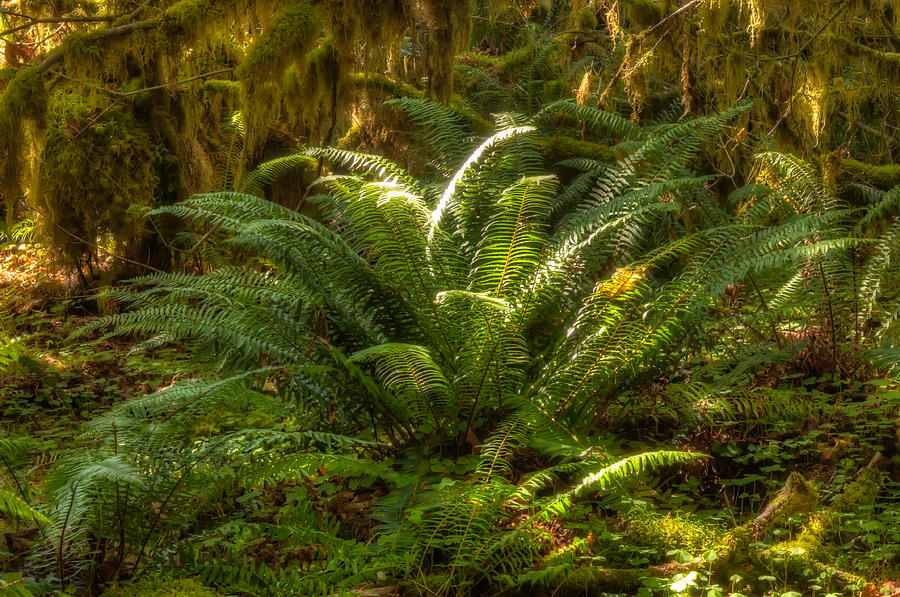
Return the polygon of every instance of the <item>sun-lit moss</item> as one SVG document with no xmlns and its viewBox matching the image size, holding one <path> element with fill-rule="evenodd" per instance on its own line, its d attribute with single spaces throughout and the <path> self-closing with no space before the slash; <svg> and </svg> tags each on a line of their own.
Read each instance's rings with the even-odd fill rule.
<svg viewBox="0 0 900 597">
<path fill-rule="evenodd" d="M 698 521 L 692 520 L 686 515 L 682 514 L 664 517 L 654 515 L 648 512 L 637 512 L 628 522 L 629 533 L 639 542 L 659 549 L 664 553 L 673 549 L 679 549 L 694 554 L 698 554 L 713 547 L 720 537 L 720 533 Z"/>
<path fill-rule="evenodd" d="M 242 82 L 242 100 L 247 130 L 246 147 L 251 153 L 258 144 L 263 131 L 278 114 L 284 90 L 285 71 L 292 62 L 305 63 L 307 53 L 315 45 L 321 31 L 321 25 L 317 11 L 306 2 L 294 2 L 281 12 L 248 49 L 246 57 L 235 73 Z M 310 96 L 310 90 L 304 88 L 304 95 Z M 309 81 L 305 80 L 296 84 L 308 85 Z"/>
<path fill-rule="evenodd" d="M 204 28 L 214 25 L 217 18 L 221 18 L 225 13 L 228 4 L 220 0 L 181 0 L 168 8 L 164 14 L 160 26 L 160 31 L 165 39 L 172 41 L 182 40 L 201 37 Z"/>
<path fill-rule="evenodd" d="M 157 597 L 163 595 L 170 597 L 217 597 L 221 594 L 206 588 L 201 583 L 191 579 L 173 579 L 151 578 L 132 583 L 119 584 L 108 589 L 103 593 L 101 597 Z"/>
<path fill-rule="evenodd" d="M 314 44 L 319 35 L 321 25 L 318 14 L 312 6 L 305 2 L 295 2 L 278 15 L 272 24 L 248 49 L 247 54 L 236 74 L 241 78 L 256 78 L 261 77 L 269 79 L 280 75 L 291 61 L 300 59 Z"/>
<path fill-rule="evenodd" d="M 101 59 L 103 50 L 98 32 L 74 32 L 67 36 L 63 44 L 63 48 L 67 66 L 71 68 L 74 65 L 87 63 Z"/>
<path fill-rule="evenodd" d="M 837 496 L 832 505 L 832 509 L 837 512 L 847 512 L 859 506 L 871 505 L 874 501 L 879 491 L 880 473 L 876 470 L 867 468 L 860 473 L 854 481 L 845 486 L 843 493 Z"/>
</svg>

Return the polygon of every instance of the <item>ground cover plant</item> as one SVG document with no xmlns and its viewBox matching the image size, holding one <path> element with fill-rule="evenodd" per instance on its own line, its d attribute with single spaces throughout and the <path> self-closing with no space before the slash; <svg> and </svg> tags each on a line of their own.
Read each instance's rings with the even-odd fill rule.
<svg viewBox="0 0 900 597">
<path fill-rule="evenodd" d="M 0 159 L 6 223 L 0 227 L 0 593 L 12 595 L 706 595 L 892 595 L 900 591 L 900 445 L 898 315 L 897 39 L 900 8 L 890 1 L 837 3 L 597 1 L 461 2 L 339 0 L 278 2 L 156 1 L 142 3 L 91 1 L 0 4 L 0 129 L 11 140 Z"/>
</svg>

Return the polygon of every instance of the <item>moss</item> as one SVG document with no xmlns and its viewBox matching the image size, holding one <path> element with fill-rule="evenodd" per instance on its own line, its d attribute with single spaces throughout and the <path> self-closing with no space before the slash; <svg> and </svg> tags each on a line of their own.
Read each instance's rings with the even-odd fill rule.
<svg viewBox="0 0 900 597">
<path fill-rule="evenodd" d="M 623 4 L 626 11 L 629 17 L 633 23 L 641 28 L 651 27 L 660 21 L 663 17 L 661 4 L 653 0 L 626 0 Z"/>
<path fill-rule="evenodd" d="M 594 9 L 588 8 L 584 8 L 575 15 L 575 28 L 581 31 L 593 31 L 598 28 L 599 22 L 597 15 Z"/>
<path fill-rule="evenodd" d="M 181 0 L 167 9 L 160 24 L 160 31 L 164 38 L 171 42 L 200 37 L 204 27 L 209 25 L 213 20 L 224 15 L 224 9 L 214 0 Z"/>
<path fill-rule="evenodd" d="M 0 196 L 2 196 L 6 219 L 8 223 L 12 221 L 16 204 L 22 196 L 22 182 L 26 168 L 25 159 L 29 138 L 33 141 L 42 136 L 42 132 L 46 125 L 47 101 L 42 72 L 36 68 L 21 69 L 8 83 L 0 100 L 0 135 L 5 145 L 0 154 Z"/>
<path fill-rule="evenodd" d="M 206 588 L 197 581 L 190 579 L 164 579 L 154 578 L 144 580 L 134 583 L 119 585 L 110 588 L 103 593 L 101 597 L 156 597 L 160 596 L 177 597 L 218 597 L 222 594 Z"/>
<path fill-rule="evenodd" d="M 895 164 L 875 166 L 851 159 L 844 159 L 841 163 L 842 176 L 849 182 L 862 182 L 882 190 L 889 190 L 900 184 L 900 164 Z"/>
<path fill-rule="evenodd" d="M 82 65 L 93 62 L 101 58 L 101 51 L 100 36 L 95 32 L 73 32 L 65 40 L 63 44 L 63 50 L 66 62 L 67 68 L 76 68 Z"/>
<path fill-rule="evenodd" d="M 382 91 L 391 96 L 396 97 L 407 97 L 420 98 L 424 97 L 424 93 L 411 85 L 398 82 L 385 75 L 378 73 L 367 72 L 365 73 L 356 73 L 349 75 L 349 80 L 353 86 L 359 88 L 372 89 Z"/>
<path fill-rule="evenodd" d="M 714 549 L 719 557 L 719 561 L 725 562 L 731 564 L 740 559 L 746 552 L 750 544 L 756 540 L 757 528 L 752 522 L 735 528 L 725 534 L 720 542 Z"/>
<path fill-rule="evenodd" d="M 582 566 L 571 573 L 556 593 L 562 597 L 575 596 L 595 595 L 606 589 L 618 592 L 628 591 L 640 587 L 641 581 L 650 575 L 645 571 L 637 569 L 609 569 L 592 566 Z"/>
<path fill-rule="evenodd" d="M 456 52 L 467 46 L 470 41 L 472 4 L 471 0 L 422 0 L 418 6 L 429 28 L 429 34 L 426 41 L 425 59 L 427 75 L 426 96 L 447 105 L 452 95 L 454 78 L 453 73 Z"/>
<path fill-rule="evenodd" d="M 201 87 L 205 91 L 231 97 L 236 99 L 239 95 L 241 90 L 240 83 L 236 81 L 217 79 L 211 79 L 203 82 Z"/>
<path fill-rule="evenodd" d="M 506 75 L 512 75 L 519 72 L 533 61 L 535 53 L 533 46 L 529 45 L 514 49 L 501 57 L 497 61 L 497 65 Z"/>
<path fill-rule="evenodd" d="M 848 512 L 858 507 L 873 504 L 880 490 L 880 473 L 874 469 L 864 469 L 854 481 L 845 487 L 843 493 L 836 497 L 832 505 L 832 509 L 838 513 Z"/>
<path fill-rule="evenodd" d="M 563 160 L 571 158 L 585 158 L 607 163 L 615 163 L 616 159 L 614 151 L 608 146 L 563 136 L 553 136 L 551 137 L 544 137 L 540 139 L 539 149 L 546 165 L 551 166 Z"/>
<path fill-rule="evenodd" d="M 309 49 L 317 39 L 321 26 L 317 11 L 305 2 L 294 2 L 278 15 L 272 24 L 249 48 L 245 59 L 236 73 L 241 78 L 255 78 L 262 77 L 269 80 L 281 74 L 290 62 L 301 58 Z"/>
<path fill-rule="evenodd" d="M 42 123 L 46 117 L 47 105 L 42 72 L 37 68 L 27 68 L 19 71 L 16 75 L 8 84 L 0 103 L 0 119 L 9 119 L 16 120 L 27 119 Z M 10 132 L 4 129 L 4 133 Z"/>
<path fill-rule="evenodd" d="M 337 147 L 341 149 L 354 151 L 359 147 L 362 141 L 361 134 L 361 128 L 358 124 L 354 124 L 337 143 Z"/>
<path fill-rule="evenodd" d="M 493 133 L 495 129 L 494 124 L 486 119 L 466 105 L 465 101 L 460 96 L 453 95 L 448 107 L 468 122 L 471 129 L 476 133 L 480 135 L 489 135 Z"/>
<path fill-rule="evenodd" d="M 77 100 L 65 93 L 54 97 L 56 102 L 51 125 L 48 129 L 39 174 L 33 182 L 40 187 L 31 200 L 42 215 L 43 238 L 51 243 L 59 261 L 70 266 L 88 252 L 100 236 L 111 235 L 120 250 L 127 254 L 129 248 L 139 244 L 143 236 L 143 220 L 140 208 L 153 207 L 160 180 L 155 168 L 155 163 L 159 150 L 151 137 L 135 119 L 127 108 L 120 106 L 109 108 L 97 106 L 84 99 Z"/>
<path fill-rule="evenodd" d="M 305 2 L 295 1 L 275 17 L 272 23 L 251 45 L 244 60 L 234 73 L 242 80 L 242 101 L 246 127 L 245 151 L 248 157 L 258 150 L 265 129 L 278 115 L 283 95 L 294 100 L 293 113 L 300 113 L 297 120 L 316 119 L 318 105 L 313 105 L 323 86 L 321 80 L 310 81 L 307 77 L 310 71 L 309 63 L 304 63 L 307 53 L 317 40 L 320 32 L 320 21 L 314 8 Z M 288 89 L 285 93 L 286 74 L 289 64 L 299 62 L 305 66 L 294 75 L 295 80 L 287 79 Z"/>
<path fill-rule="evenodd" d="M 649 546 L 659 548 L 663 553 L 673 549 L 678 549 L 695 554 L 705 551 L 713 547 L 720 538 L 720 533 L 696 520 L 692 520 L 686 515 L 664 517 L 656 516 L 648 512 L 640 512 L 628 521 L 628 530 L 638 541 Z"/>
</svg>

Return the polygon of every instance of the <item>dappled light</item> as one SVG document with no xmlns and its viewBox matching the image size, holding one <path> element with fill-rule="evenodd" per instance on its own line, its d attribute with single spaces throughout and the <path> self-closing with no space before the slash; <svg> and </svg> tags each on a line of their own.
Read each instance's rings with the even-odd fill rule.
<svg viewBox="0 0 900 597">
<path fill-rule="evenodd" d="M 98 597 L 200 596 L 509 597 L 627 596 L 764 597 L 897 595 L 900 588 L 900 88 L 900 5 L 897 1 L 651 0 L 0 0 L 0 595 Z"/>
</svg>

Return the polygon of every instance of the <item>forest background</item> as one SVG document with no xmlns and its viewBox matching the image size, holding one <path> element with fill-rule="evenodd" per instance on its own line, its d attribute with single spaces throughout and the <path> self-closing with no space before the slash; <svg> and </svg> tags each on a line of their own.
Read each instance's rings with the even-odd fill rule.
<svg viewBox="0 0 900 597">
<path fill-rule="evenodd" d="M 900 229 L 900 4 L 895 0 L 265 0 L 0 0 L 0 188 L 3 250 L 0 271 L 0 512 L 3 516 L 2 594 L 172 595 L 891 595 L 900 593 L 900 349 L 898 345 Z"/>
</svg>

